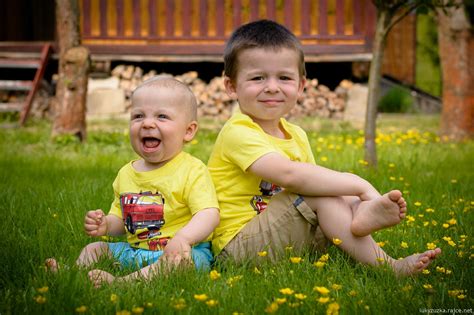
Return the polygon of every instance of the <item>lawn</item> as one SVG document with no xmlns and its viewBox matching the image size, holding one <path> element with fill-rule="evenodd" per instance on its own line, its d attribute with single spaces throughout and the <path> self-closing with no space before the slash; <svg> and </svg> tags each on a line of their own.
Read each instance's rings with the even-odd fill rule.
<svg viewBox="0 0 474 315">
<path fill-rule="evenodd" d="M 474 141 L 453 143 L 437 136 L 439 116 L 403 115 L 383 115 L 379 120 L 378 148 L 379 166 L 376 171 L 367 167 L 363 157 L 363 134 L 346 123 L 311 119 L 298 121 L 307 130 L 316 159 L 319 164 L 338 170 L 353 172 L 367 179 L 382 192 L 397 188 L 402 190 L 408 202 L 409 216 L 400 225 L 375 233 L 374 237 L 392 257 L 398 258 L 436 246 L 442 247 L 443 255 L 423 273 L 415 277 L 397 278 L 385 267 L 376 268 L 359 265 L 332 245 L 326 253 L 295 252 L 288 247 L 287 256 L 276 264 L 270 264 L 263 255 L 259 261 L 241 265 L 229 264 L 217 266 L 211 273 L 188 271 L 179 272 L 147 282 L 113 285 L 94 290 L 87 280 L 85 271 L 74 268 L 73 264 L 82 247 L 93 240 L 83 233 L 81 224 L 86 210 L 101 208 L 108 212 L 112 198 L 112 182 L 119 168 L 135 156 L 128 143 L 127 123 L 123 121 L 96 121 L 89 124 L 88 143 L 80 144 L 68 136 L 50 141 L 50 124 L 43 122 L 31 122 L 23 129 L 0 129 L 0 210 L 4 221 L 0 236 L 1 247 L 0 314 L 71 314 L 75 313 L 110 314 L 174 314 L 261 314 L 265 312 L 287 314 L 382 314 L 416 313 L 439 309 L 449 312 L 472 312 L 474 301 L 472 293 L 474 258 Z M 202 121 L 202 127 L 194 141 L 186 146 L 186 150 L 206 162 L 221 123 Z M 43 260 L 55 256 L 60 263 L 69 267 L 52 276 L 44 271 Z M 103 261 L 99 266 L 117 274 L 127 272 L 115 269 L 110 261 Z"/>
</svg>

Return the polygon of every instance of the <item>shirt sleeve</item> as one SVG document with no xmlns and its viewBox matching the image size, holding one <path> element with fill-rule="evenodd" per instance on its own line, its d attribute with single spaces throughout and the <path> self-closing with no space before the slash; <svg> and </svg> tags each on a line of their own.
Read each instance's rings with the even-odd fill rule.
<svg viewBox="0 0 474 315">
<path fill-rule="evenodd" d="M 113 183 L 114 199 L 112 203 L 110 208 L 109 213 L 110 214 L 116 215 L 117 217 L 122 218 L 122 213 L 120 203 L 119 182 L 121 181 L 119 180 L 120 172 L 115 179 Z"/>
<path fill-rule="evenodd" d="M 264 155 L 273 152 L 279 152 L 265 137 L 263 133 L 251 127 L 247 126 L 236 125 L 231 128 L 227 129 L 224 134 L 222 140 L 225 144 L 223 153 L 226 158 L 244 171 L 245 171 L 257 160 Z"/>
</svg>

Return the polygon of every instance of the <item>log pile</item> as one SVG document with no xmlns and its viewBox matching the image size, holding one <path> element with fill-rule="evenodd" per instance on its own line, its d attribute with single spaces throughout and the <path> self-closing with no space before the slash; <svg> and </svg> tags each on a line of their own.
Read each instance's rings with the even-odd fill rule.
<svg viewBox="0 0 474 315">
<path fill-rule="evenodd" d="M 317 79 L 308 79 L 306 83 L 304 93 L 288 116 L 292 117 L 317 116 L 327 118 L 333 118 L 338 119 L 342 118 L 346 103 L 347 91 L 351 88 L 352 83 L 344 79 L 335 90 L 331 91 L 327 86 L 320 84 Z M 181 75 L 173 76 L 178 80 L 187 84 L 195 94 L 198 101 L 198 115 L 201 117 L 211 117 L 221 119 L 228 119 L 236 108 L 237 102 L 231 99 L 225 91 L 223 77 L 215 77 L 208 83 L 200 79 L 197 72 L 191 71 Z M 156 71 L 152 70 L 146 73 L 139 67 L 131 65 L 119 65 L 112 70 L 112 75 L 117 77 L 120 81 L 119 85 L 125 92 L 128 104 L 130 107 L 130 97 L 133 90 L 142 82 L 156 75 Z M 160 75 L 172 75 L 162 73 Z"/>
</svg>

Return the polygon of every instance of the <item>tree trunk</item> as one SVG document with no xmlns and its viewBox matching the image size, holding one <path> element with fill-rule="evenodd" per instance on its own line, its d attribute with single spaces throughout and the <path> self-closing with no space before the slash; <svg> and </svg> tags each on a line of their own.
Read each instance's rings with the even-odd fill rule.
<svg viewBox="0 0 474 315">
<path fill-rule="evenodd" d="M 441 119 L 441 134 L 448 136 L 453 139 L 461 139 L 474 136 L 474 43 L 472 26 L 466 16 L 465 12 L 465 8 L 462 4 L 459 8 L 447 8 L 448 14 L 446 14 L 441 10 L 438 11 L 439 31 L 439 47 L 440 51 L 443 81 L 442 98 L 443 105 Z"/>
<path fill-rule="evenodd" d="M 387 27 L 390 21 L 390 13 L 386 10 L 379 10 L 377 20 L 374 41 L 372 51 L 373 55 L 370 67 L 368 85 L 368 99 L 365 126 L 365 159 L 371 167 L 377 167 L 377 159 L 375 137 L 376 139 L 376 122 L 377 110 L 378 94 L 381 77 L 381 68 L 386 37 Z"/>
<path fill-rule="evenodd" d="M 79 10 L 77 0 L 56 0 L 56 11 L 57 31 L 59 50 L 59 77 L 53 106 L 54 112 L 54 118 L 52 134 L 53 137 L 64 134 L 68 134 L 76 136 L 82 141 L 86 139 L 86 119 L 85 121 L 87 87 L 89 64 L 89 53 L 86 48 L 79 46 L 80 42 L 79 25 Z"/>
</svg>

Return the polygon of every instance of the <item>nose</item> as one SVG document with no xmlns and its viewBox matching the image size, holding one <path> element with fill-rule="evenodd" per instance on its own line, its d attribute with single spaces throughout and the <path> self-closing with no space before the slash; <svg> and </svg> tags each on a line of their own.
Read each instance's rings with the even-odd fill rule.
<svg viewBox="0 0 474 315">
<path fill-rule="evenodd" d="M 265 92 L 270 93 L 277 93 L 280 89 L 277 80 L 272 78 L 269 78 L 267 81 L 266 87 L 265 88 Z"/>
<path fill-rule="evenodd" d="M 142 127 L 147 129 L 151 128 L 155 128 L 157 127 L 156 120 L 151 117 L 146 117 L 144 120 L 143 118 Z"/>
</svg>

